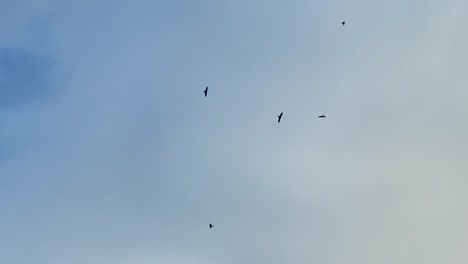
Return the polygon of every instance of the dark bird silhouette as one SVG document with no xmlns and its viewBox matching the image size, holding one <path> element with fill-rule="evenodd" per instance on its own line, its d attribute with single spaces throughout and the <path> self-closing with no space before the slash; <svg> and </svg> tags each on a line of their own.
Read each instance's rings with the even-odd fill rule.
<svg viewBox="0 0 468 264">
<path fill-rule="evenodd" d="M 321 118 L 326 118 L 326 116 L 324 115 L 321 115 L 317 117 Z"/>
<path fill-rule="evenodd" d="M 207 86 L 206 89 L 204 90 L 205 98 L 207 96 L 208 88 Z"/>
<path fill-rule="evenodd" d="M 214 227 L 214 225 L 210 224 L 209 223 L 209 227 L 210 229 Z"/>
<path fill-rule="evenodd" d="M 342 25 L 344 26 L 345 25 L 345 21 L 341 22 Z"/>
<path fill-rule="evenodd" d="M 284 112 L 281 112 L 281 113 L 278 117 L 278 122 L 279 124 L 282 117 L 283 113 Z"/>
</svg>

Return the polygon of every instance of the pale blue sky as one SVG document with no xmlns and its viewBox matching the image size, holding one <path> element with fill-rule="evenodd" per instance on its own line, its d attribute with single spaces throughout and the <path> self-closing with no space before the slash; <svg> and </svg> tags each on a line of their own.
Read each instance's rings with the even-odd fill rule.
<svg viewBox="0 0 468 264">
<path fill-rule="evenodd" d="M 0 0 L 0 262 L 16 264 L 172 263 L 177 264 L 297 263 L 346 264 L 463 264 L 468 262 L 468 213 L 465 205 L 468 198 L 468 141 L 468 92 L 465 74 L 468 64 L 468 25 L 462 14 L 468 7 L 464 1 L 363 1 L 243 1 L 116 1 Z M 282 122 L 277 125 L 275 116 L 284 111 Z M 203 97 L 204 86 L 210 86 L 208 98 Z"/>
</svg>

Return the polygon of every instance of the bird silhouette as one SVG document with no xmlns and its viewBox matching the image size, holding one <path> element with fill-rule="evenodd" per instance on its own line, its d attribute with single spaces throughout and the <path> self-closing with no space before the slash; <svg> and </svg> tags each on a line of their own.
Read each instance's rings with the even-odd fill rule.
<svg viewBox="0 0 468 264">
<path fill-rule="evenodd" d="M 278 117 L 278 122 L 279 124 L 282 117 L 283 113 L 284 112 L 281 112 L 281 113 Z"/>
<path fill-rule="evenodd" d="M 209 223 L 209 227 L 210 229 L 214 227 L 214 225 L 210 224 Z"/>
<path fill-rule="evenodd" d="M 207 86 L 206 89 L 204 90 L 205 98 L 207 96 L 208 88 Z"/>
<path fill-rule="evenodd" d="M 345 25 L 345 21 L 341 22 L 342 25 L 344 26 Z"/>
<path fill-rule="evenodd" d="M 321 115 L 317 117 L 321 118 L 326 118 L 326 116 L 324 115 Z"/>
</svg>

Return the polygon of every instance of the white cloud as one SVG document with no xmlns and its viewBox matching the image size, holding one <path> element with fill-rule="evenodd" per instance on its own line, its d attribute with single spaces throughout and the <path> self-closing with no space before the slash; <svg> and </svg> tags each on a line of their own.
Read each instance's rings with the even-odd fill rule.
<svg viewBox="0 0 468 264">
<path fill-rule="evenodd" d="M 1 219 L 0 260 L 11 263 L 145 263 L 154 262 L 177 263 L 287 263 L 292 262 L 349 263 L 464 263 L 467 214 L 463 210 L 467 169 L 463 158 L 468 148 L 464 141 L 467 128 L 463 70 L 466 51 L 461 1 L 444 4 L 400 1 L 376 3 L 372 2 L 308 3 L 297 1 L 287 6 L 278 2 L 194 3 L 132 2 L 110 5 L 106 1 L 64 3 L 38 12 L 18 7 L 11 13 L 23 13 L 25 21 L 48 20 L 37 51 L 54 57 L 60 68 L 54 82 L 62 88 L 47 105 L 1 116 L 10 133 L 2 133 L 4 143 L 10 140 L 34 142 L 1 162 L 0 204 L 5 216 Z M 13 26 L 0 32 L 10 39 L 2 45 L 25 45 L 26 26 Z M 204 98 L 202 92 L 205 85 L 210 86 L 209 96 Z M 276 124 L 276 114 L 285 113 L 281 124 Z M 54 12 L 53 20 L 40 17 Z M 206 227 L 210 221 L 216 225 L 212 231 Z M 317 119 L 319 114 L 327 114 L 326 120 Z M 349 21 L 344 28 L 338 23 L 342 20 Z"/>
</svg>

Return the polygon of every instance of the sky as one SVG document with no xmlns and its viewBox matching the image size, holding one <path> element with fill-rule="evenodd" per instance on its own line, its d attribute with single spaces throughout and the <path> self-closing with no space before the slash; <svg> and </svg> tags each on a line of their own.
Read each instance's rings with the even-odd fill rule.
<svg viewBox="0 0 468 264">
<path fill-rule="evenodd" d="M 303 0 L 174 1 L 66 0 L 0 0 L 0 262 L 15 264 L 127 264 L 163 263 L 167 264 L 308 263 L 335 264 L 463 264 L 468 262 L 468 163 L 468 96 L 466 72 L 468 65 L 468 23 L 464 16 L 468 3 L 460 0 L 327 1 Z M 279 112 L 285 112 L 280 124 L 276 123 Z M 203 96 L 204 86 L 209 86 L 208 98 Z"/>
</svg>

